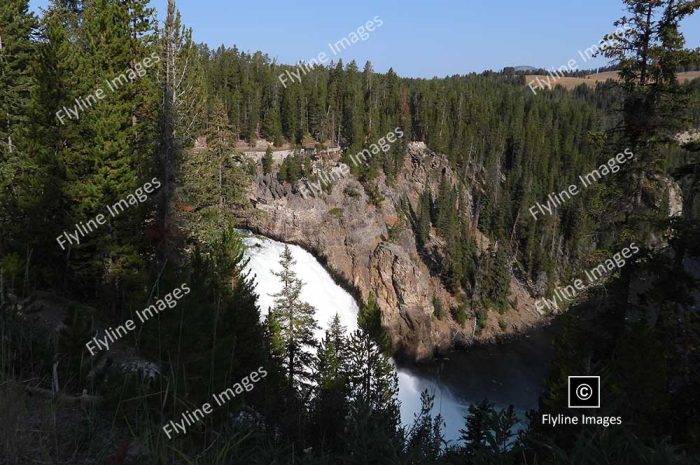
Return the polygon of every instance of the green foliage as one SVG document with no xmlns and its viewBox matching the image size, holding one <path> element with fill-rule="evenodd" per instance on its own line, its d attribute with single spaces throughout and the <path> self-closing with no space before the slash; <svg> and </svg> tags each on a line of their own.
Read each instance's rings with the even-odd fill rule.
<svg viewBox="0 0 700 465">
<path fill-rule="evenodd" d="M 509 453 L 514 435 L 513 428 L 518 422 L 512 406 L 497 412 L 492 403 L 484 400 L 478 403 L 470 405 L 466 418 L 466 428 L 460 431 L 462 439 L 465 445 L 463 451 L 464 455 L 478 463 L 503 457 Z"/>
<path fill-rule="evenodd" d="M 218 101 L 209 117 L 207 134 L 208 146 L 206 150 L 193 150 L 185 158 L 181 167 L 182 198 L 189 211 L 186 225 L 188 234 L 192 238 L 203 244 L 209 244 L 215 241 L 221 230 L 232 226 L 231 207 L 239 207 L 246 204 L 245 192 L 251 177 L 246 170 L 246 164 L 232 149 L 231 140 L 232 136 L 223 105 Z"/>
<path fill-rule="evenodd" d="M 395 398 L 398 391 L 398 378 L 393 366 L 367 331 L 360 329 L 350 335 L 349 346 L 350 355 L 349 359 L 351 388 L 354 399 L 361 399 L 365 402 L 374 410 L 383 410 L 394 415 L 398 415 L 398 405 Z"/>
<path fill-rule="evenodd" d="M 558 444 L 551 436 L 543 439 L 541 443 L 546 451 L 540 457 L 541 463 L 556 465 L 567 465 L 573 463 L 584 465 L 593 465 L 603 462 L 624 465 L 647 464 L 671 464 L 686 465 L 697 464 L 697 458 L 684 452 L 677 447 L 669 444 L 667 440 L 662 440 L 649 444 L 644 443 L 640 438 L 623 428 L 609 428 L 605 431 L 599 432 L 584 431 L 570 448 L 565 448 Z"/>
<path fill-rule="evenodd" d="M 407 433 L 407 437 L 406 444 L 409 463 L 432 464 L 439 463 L 444 446 L 443 431 L 445 425 L 441 415 L 438 415 L 433 418 L 431 411 L 434 404 L 434 395 L 430 395 L 426 389 L 421 394 L 421 411 L 415 415 L 413 424 Z"/>
<path fill-rule="evenodd" d="M 481 307 L 477 309 L 475 314 L 476 318 L 477 331 L 479 332 L 485 328 L 488 318 L 488 309 L 484 308 L 485 307 Z"/>
<path fill-rule="evenodd" d="M 273 160 L 273 153 L 272 148 L 269 144 L 262 159 L 263 173 L 266 174 L 270 174 L 272 171 L 274 161 Z"/>
<path fill-rule="evenodd" d="M 350 405 L 350 419 L 346 427 L 347 450 L 355 457 L 352 463 L 367 463 L 372 460 L 383 460 L 389 463 L 399 457 L 402 444 L 398 398 L 398 378 L 393 366 L 367 331 L 359 329 L 350 336 L 348 361 L 351 398 Z"/>
<path fill-rule="evenodd" d="M 232 231 L 222 231 L 216 241 L 209 245 L 200 245 L 194 250 L 190 269 L 183 273 L 166 273 L 158 287 L 164 295 L 184 282 L 192 291 L 181 298 L 175 307 L 166 309 L 142 325 L 139 347 L 142 353 L 161 363 L 175 397 L 187 398 L 191 402 L 204 402 L 215 392 L 220 392 L 261 366 L 265 358 L 260 343 L 263 332 L 252 282 L 244 272 L 243 245 L 237 234 Z M 171 415 L 178 416 L 180 407 L 175 401 L 172 405 Z M 154 295 L 145 304 L 151 304 L 163 295 Z M 141 310 L 148 305 L 141 304 L 136 310 Z"/>
<path fill-rule="evenodd" d="M 368 182 L 364 184 L 365 191 L 368 197 L 369 202 L 377 208 L 381 210 L 381 204 L 384 199 L 379 190 L 379 188 L 376 182 Z"/>
<path fill-rule="evenodd" d="M 281 182 L 285 182 L 293 184 L 305 176 L 310 175 L 304 167 L 304 161 L 305 157 L 299 153 L 296 152 L 291 155 L 286 157 L 281 164 L 276 178 Z"/>
<path fill-rule="evenodd" d="M 344 191 L 344 194 L 352 198 L 356 198 L 360 196 L 360 192 L 354 187 L 352 186 L 347 186 Z"/>
<path fill-rule="evenodd" d="M 466 322 L 468 313 L 467 311 L 466 304 L 461 304 L 461 305 L 450 307 L 450 313 L 454 321 L 456 321 L 459 325 L 463 326 Z"/>
<path fill-rule="evenodd" d="M 336 207 L 331 209 L 328 212 L 328 214 L 337 218 L 341 218 L 343 214 L 343 209 L 341 208 Z"/>
<path fill-rule="evenodd" d="M 18 256 L 24 257 L 26 267 L 31 256 L 30 251 L 40 247 L 39 252 L 33 259 L 45 267 L 57 253 L 45 245 L 56 237 L 52 234 L 57 228 L 52 222 L 44 203 L 55 193 L 54 182 L 48 175 L 49 169 L 43 164 L 36 147 L 39 143 L 30 129 L 34 127 L 34 119 L 38 113 L 32 97 L 42 88 L 37 82 L 38 74 L 36 70 L 39 59 L 36 38 L 38 20 L 29 10 L 29 2 L 25 0 L 9 0 L 0 5 L 0 229 L 0 255 L 10 279 L 16 280 L 14 265 Z M 14 293 L 21 290 L 13 285 L 11 289 Z M 35 232 L 27 236 L 27 230 Z"/>
<path fill-rule="evenodd" d="M 286 372 L 288 388 L 292 390 L 300 391 L 307 388 L 312 377 L 312 357 L 306 348 L 314 348 L 316 344 L 313 333 L 318 326 L 314 316 L 316 309 L 307 303 L 301 300 L 300 295 L 303 284 L 292 268 L 296 262 L 293 258 L 289 246 L 286 246 L 280 260 L 282 271 L 273 273 L 282 281 L 283 286 L 282 290 L 274 295 L 274 305 L 270 312 L 270 325 L 269 330 L 275 343 L 273 347 L 273 355 L 279 359 Z"/>
<path fill-rule="evenodd" d="M 697 60 L 697 53 L 685 50 L 679 23 L 698 8 L 697 2 L 625 0 L 630 33 L 605 52 L 621 65 L 622 83 L 530 94 L 513 71 L 434 79 L 402 79 L 392 70 L 376 74 L 368 61 L 361 72 L 355 62 L 315 67 L 300 81 L 281 88 L 276 77 L 285 69 L 263 54 L 194 44 L 172 1 L 161 29 L 146 0 L 53 0 L 39 22 L 24 0 L 4 0 L 0 10 L 0 385 L 52 387 L 55 366 L 62 391 L 103 395 L 105 419 L 117 427 L 104 436 L 119 439 L 119 427 L 137 437 L 147 463 L 406 463 L 693 463 L 698 449 L 698 318 L 694 310 L 697 282 L 687 271 L 698 256 L 697 147 L 673 148 L 668 136 L 690 127 L 697 118 L 697 83 L 678 86 L 675 72 Z M 421 141 L 447 156 L 450 163 L 420 191 L 414 209 L 401 205 L 425 260 L 428 245 L 445 243 L 443 260 L 432 268 L 451 292 L 475 308 L 477 329 L 484 329 L 490 308 L 505 311 L 512 271 L 523 270 L 527 280 L 546 273 L 550 286 L 622 240 L 667 236 L 667 253 L 649 260 L 647 269 L 628 266 L 603 299 L 592 301 L 585 319 L 566 319 L 539 414 L 565 411 L 567 374 L 598 373 L 604 378 L 604 413 L 623 415 L 625 426 L 591 431 L 541 428 L 532 423 L 521 443 L 513 439 L 514 409 L 496 410 L 486 401 L 470 406 L 462 447 L 443 449 L 441 418 L 429 414 L 434 399 L 424 392 L 421 411 L 408 431 L 399 424 L 396 376 L 375 295 L 370 294 L 357 316 L 361 329 L 348 338 L 336 317 L 315 353 L 313 309 L 299 299 L 300 286 L 288 248 L 282 257 L 284 285 L 263 327 L 231 210 L 247 206 L 245 192 L 257 168 L 234 152 L 235 142 L 263 137 L 280 147 L 284 143 L 332 142 L 345 148 L 344 161 L 397 127 L 406 133 L 386 153 L 351 168 L 377 209 L 384 201 L 376 180 L 398 183 L 409 141 Z M 160 426 L 264 365 L 271 375 L 249 395 L 228 404 L 175 444 L 163 441 Z M 122 322 L 185 281 L 192 293 L 129 336 L 109 355 L 87 358 L 83 345 L 98 328 Z M 587 191 L 549 216 L 532 217 L 528 209 L 619 152 L 629 146 L 640 158 L 616 177 Z M 163 183 L 162 192 L 63 251 L 54 237 L 101 212 L 156 175 Z M 67 304 L 64 327 L 58 336 L 39 329 L 19 310 L 34 308 L 35 301 L 15 301 L 39 287 L 96 305 Z M 97 86 L 154 54 L 162 61 L 142 77 L 119 87 L 75 118 L 59 122 L 56 112 L 95 92 Z M 667 223 L 658 185 L 670 171 L 679 182 L 685 203 L 682 217 Z M 290 184 L 311 175 L 311 158 L 297 153 L 282 162 L 277 179 Z M 58 448 L 57 429 L 70 430 L 60 402 L 51 402 L 52 417 L 40 431 Z M 633 270 L 648 278 L 636 305 L 630 305 Z M 48 451 L 35 461 L 77 462 L 79 445 L 70 441 L 71 457 L 65 460 Z M 143 370 L 126 373 L 118 361 L 127 355 L 136 359 Z M 496 245 L 477 253 L 477 227 Z M 466 303 L 449 311 L 462 326 L 468 316 Z M 208 144 L 185 154 L 185 148 L 203 134 Z M 273 174 L 270 145 L 263 159 L 263 173 Z M 90 457 L 90 461 L 119 462 L 105 452 Z M 389 240 L 399 240 L 399 222 L 388 231 Z M 442 319 L 442 302 L 434 300 L 434 313 Z M 103 432 L 90 430 L 83 435 L 95 439 Z"/>
<path fill-rule="evenodd" d="M 376 297 L 374 293 L 370 293 L 366 302 L 362 303 L 358 316 L 358 326 L 365 331 L 370 334 L 374 341 L 377 341 L 384 352 L 389 353 L 391 352 L 391 344 L 381 325 L 381 312 L 378 306 Z"/>
<path fill-rule="evenodd" d="M 323 340 L 318 348 L 315 362 L 314 379 L 316 383 L 312 417 L 312 428 L 318 444 L 322 447 L 337 451 L 342 450 L 344 427 L 349 408 L 348 401 L 349 391 L 348 343 L 345 333 L 345 329 L 341 324 L 337 313 L 331 322 Z"/>
<path fill-rule="evenodd" d="M 22 278 L 22 274 L 27 266 L 26 262 L 20 257 L 18 253 L 14 252 L 0 258 L 0 274 L 2 278 L 3 287 L 2 292 L 4 294 L 10 292 L 15 293 L 19 286 L 19 282 Z M 4 295 L 2 297 L 4 300 Z"/>
<path fill-rule="evenodd" d="M 508 303 L 507 299 L 511 275 L 509 255 L 503 247 L 499 247 L 495 252 L 490 248 L 482 259 L 484 265 L 483 277 L 481 281 L 482 291 L 482 298 L 485 304 L 496 308 L 499 312 L 503 312 L 507 307 Z"/>
<path fill-rule="evenodd" d="M 444 319 L 446 315 L 446 313 L 441 301 L 440 300 L 436 295 L 433 299 L 433 312 L 436 318 L 440 320 Z"/>
<path fill-rule="evenodd" d="M 29 10 L 29 2 L 25 0 L 7 0 L 0 8 L 0 36 L 3 40 L 0 50 L 0 117 L 0 153 L 6 156 L 15 152 L 23 131 L 23 127 L 29 122 L 28 115 L 30 96 L 33 84 L 31 73 L 32 62 L 35 58 L 35 45 L 32 40 L 37 26 L 37 19 Z"/>
</svg>

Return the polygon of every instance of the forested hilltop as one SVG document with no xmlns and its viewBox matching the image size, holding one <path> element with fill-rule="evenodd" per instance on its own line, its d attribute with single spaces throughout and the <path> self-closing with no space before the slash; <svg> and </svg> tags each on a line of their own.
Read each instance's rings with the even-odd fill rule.
<svg viewBox="0 0 700 465">
<path fill-rule="evenodd" d="M 634 240 L 654 248 L 664 243 L 653 230 L 625 226 L 629 216 L 653 216 L 661 221 L 679 212 L 678 199 L 683 188 L 666 174 L 687 154 L 670 140 L 654 155 L 653 172 L 634 162 L 646 158 L 645 147 L 619 136 L 623 122 L 623 88 L 612 82 L 600 85 L 594 90 L 582 85 L 570 93 L 561 88 L 533 95 L 525 84 L 524 77 L 508 70 L 428 80 L 399 78 L 391 69 L 385 74 L 375 73 L 369 61 L 360 69 L 355 62 L 308 67 L 300 80 L 280 80 L 300 68 L 277 64 L 260 52 L 252 54 L 223 46 L 213 51 L 202 45 L 200 50 L 211 108 L 203 113 L 228 117 L 216 126 L 228 126 L 228 149 L 244 150 L 259 141 L 271 151 L 294 147 L 300 150 L 277 167 L 262 163 L 262 173 L 271 173 L 301 196 L 305 184 L 319 180 L 318 168 L 306 149 L 315 145 L 319 151 L 338 145 L 344 149 L 341 159 L 361 183 L 370 203 L 377 209 L 397 210 L 401 220 L 390 233 L 399 236 L 403 227 L 412 229 L 420 256 L 456 299 L 447 303 L 435 297 L 435 316 L 483 326 L 489 312 L 504 314 L 519 305 L 509 290 L 510 279 L 515 276 L 534 297 L 552 296 L 557 286 L 571 282 L 582 269 L 590 269 Z M 447 157 L 458 182 L 434 172 L 435 188 L 417 187 L 418 201 L 395 202 L 386 198 L 385 184 L 392 188 L 406 162 L 408 141 L 422 141 L 432 150 Z M 632 154 L 632 162 L 606 180 L 584 189 L 568 201 L 550 205 L 551 214 L 531 209 L 538 203 L 550 204 L 548 194 L 557 194 L 580 182 L 578 178 L 600 168 L 620 153 Z M 386 152 L 357 165 L 352 158 L 398 127 L 405 135 Z M 698 113 L 688 106 L 676 118 L 678 129 L 697 125 Z M 695 82 L 678 87 L 681 94 L 693 95 L 699 84 Z M 486 251 L 478 250 L 479 232 L 490 240 Z M 437 263 L 429 258 L 437 241 L 441 257 Z M 509 317 L 498 317 L 504 327 Z M 670 139 L 672 128 L 663 136 Z"/>
<path fill-rule="evenodd" d="M 350 62 L 315 67 L 300 80 L 283 85 L 278 75 L 295 67 L 277 64 L 263 54 L 194 44 L 172 0 L 161 23 L 146 0 L 54 0 L 39 17 L 29 11 L 28 0 L 4 0 L 0 5 L 0 464 L 51 463 L 258 463 L 358 464 L 546 463 L 697 463 L 700 366 L 698 347 L 698 142 L 691 136 L 699 125 L 700 81 L 678 84 L 675 72 L 698 64 L 698 51 L 687 50 L 677 25 L 700 7 L 693 1 L 626 0 L 630 33 L 605 52 L 620 70 L 621 82 L 531 93 L 522 75 L 490 72 L 428 80 L 404 78 Z M 435 240 L 444 245 L 444 256 L 434 271 L 462 306 L 434 315 L 460 320 L 482 309 L 505 310 L 511 275 L 525 282 L 534 296 L 545 296 L 634 241 L 642 253 L 568 314 L 546 391 L 530 426 L 516 436 L 513 409 L 498 410 L 486 401 L 470 408 L 461 444 L 444 447 L 441 418 L 430 417 L 431 396 L 424 394 L 424 409 L 410 428 L 401 426 L 396 396 L 397 382 L 371 299 L 361 305 L 360 330 L 348 336 L 335 319 L 320 344 L 308 336 L 315 325 L 309 308 L 298 301 L 298 283 L 288 252 L 281 257 L 285 287 L 276 297 L 276 308 L 263 323 L 251 280 L 243 270 L 245 262 L 234 211 L 251 207 L 247 192 L 260 172 L 297 191 L 301 180 L 316 180 L 307 148 L 342 147 L 342 157 L 377 210 L 387 201 L 377 185 L 395 182 L 411 142 L 422 142 L 445 157 L 458 182 L 423 190 L 414 206 L 397 202 L 424 260 Z M 567 373 L 602 374 L 606 381 L 604 414 L 624 417 L 624 427 L 548 429 L 536 419 L 565 410 Z M 635 160 L 546 214 L 534 215 L 530 209 L 621 153 L 633 153 Z M 243 379 L 254 384 L 173 439 L 161 429 L 172 420 L 182 421 L 202 403 Z M 269 156 L 257 162 L 241 153 L 261 139 L 275 149 L 299 148 L 272 171 Z M 359 164 L 350 159 L 392 132 L 403 135 L 386 153 Z M 475 229 L 487 236 L 492 246 L 478 253 Z"/>
</svg>

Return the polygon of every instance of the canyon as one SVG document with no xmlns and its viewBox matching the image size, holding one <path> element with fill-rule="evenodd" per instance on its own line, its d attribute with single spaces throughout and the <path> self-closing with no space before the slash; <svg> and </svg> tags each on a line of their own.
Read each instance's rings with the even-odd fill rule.
<svg viewBox="0 0 700 465">
<path fill-rule="evenodd" d="M 359 300 L 366 302 L 373 294 L 381 314 L 381 324 L 398 357 L 410 360 L 424 360 L 455 348 L 467 347 L 480 342 L 492 342 L 505 336 L 524 332 L 547 321 L 551 316 L 537 312 L 534 303 L 535 286 L 515 277 L 510 278 L 508 307 L 500 317 L 497 311 L 489 311 L 485 326 L 477 332 L 475 313 L 478 303 L 472 304 L 472 313 L 463 326 L 448 316 L 438 319 L 433 305 L 438 301 L 445 309 L 457 304 L 457 298 L 448 291 L 440 278 L 439 265 L 444 254 L 444 241 L 432 231 L 428 243 L 419 251 L 408 217 L 401 204 L 406 201 L 415 212 L 421 193 L 427 189 L 435 193 L 443 175 L 454 186 L 458 186 L 465 215 L 471 216 L 471 188 L 479 188 L 478 174 L 472 177 L 473 186 L 464 186 L 445 157 L 430 150 L 421 142 L 411 142 L 395 179 L 389 180 L 381 173 L 376 181 L 381 201 L 370 197 L 358 180 L 350 174 L 337 180 L 330 188 L 316 196 L 303 196 L 298 184 L 280 183 L 273 174 L 263 174 L 260 167 L 248 193 L 251 207 L 238 209 L 235 213 L 240 226 L 271 238 L 301 246 L 315 255 L 326 267 L 330 274 Z M 479 253 L 483 253 L 492 241 L 472 227 Z M 337 161 L 320 159 L 314 162 L 314 170 L 328 171 L 339 165 Z"/>
</svg>

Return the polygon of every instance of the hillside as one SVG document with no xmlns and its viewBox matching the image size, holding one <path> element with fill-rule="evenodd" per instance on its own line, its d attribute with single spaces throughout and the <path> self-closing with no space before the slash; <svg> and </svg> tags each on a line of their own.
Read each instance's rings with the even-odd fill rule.
<svg viewBox="0 0 700 465">
<path fill-rule="evenodd" d="M 571 90 L 582 84 L 588 85 L 586 86 L 593 88 L 599 83 L 605 82 L 608 80 L 618 80 L 618 71 L 608 71 L 589 75 L 583 77 L 558 77 L 552 78 L 553 85 L 559 85 L 568 90 Z M 691 81 L 700 77 L 700 71 L 690 71 L 686 72 L 681 72 L 677 75 L 679 83 L 683 83 Z M 526 85 L 534 81 L 539 78 L 546 78 L 546 75 L 537 75 L 529 74 L 525 76 L 526 80 Z"/>
<path fill-rule="evenodd" d="M 272 174 L 263 175 L 261 166 L 248 194 L 255 208 L 238 210 L 236 215 L 240 224 L 269 237 L 301 245 L 321 258 L 334 275 L 365 302 L 374 294 L 381 316 L 382 325 L 396 350 L 402 355 L 412 359 L 425 359 L 438 352 L 479 342 L 492 341 L 499 336 L 521 332 L 549 318 L 534 309 L 534 300 L 524 284 L 514 277 L 510 278 L 506 309 L 490 312 L 480 300 L 469 300 L 465 294 L 448 291 L 443 278 L 446 274 L 446 242 L 435 229 L 431 229 L 429 239 L 424 246 L 418 246 L 412 224 L 411 212 L 419 211 L 421 198 L 427 190 L 437 196 L 443 174 L 464 199 L 461 215 L 471 222 L 471 189 L 465 189 L 450 167 L 446 157 L 431 151 L 422 143 L 409 143 L 407 154 L 395 180 L 389 186 L 385 176 L 379 176 L 376 186 L 382 200 L 375 204 L 355 175 L 349 174 L 332 183 L 327 192 L 304 198 L 297 185 L 277 181 L 278 165 Z M 471 233 L 481 260 L 486 257 L 491 241 L 480 231 L 473 229 Z M 313 171 L 332 172 L 339 162 L 317 160 L 313 165 Z M 468 299 L 463 322 L 458 322 L 449 310 L 459 308 L 464 298 Z"/>
<path fill-rule="evenodd" d="M 606 9 L 592 9 L 584 32 L 576 4 L 557 2 L 565 16 L 538 2 L 410 2 L 399 9 L 379 2 L 352 3 L 188 2 L 182 16 L 173 0 L 1 0 L 0 5 L 0 465 L 458 465 L 697 465 L 700 454 L 700 83 L 690 72 L 677 79 L 676 69 L 696 69 L 700 49 L 685 49 L 685 20 L 700 9 L 699 0 L 623 0 L 624 18 L 598 18 Z M 554 28 L 571 41 L 601 29 L 598 21 L 626 27 L 602 48 L 624 80 L 597 85 L 606 73 L 536 93 L 514 69 L 415 79 L 397 73 L 419 64 L 427 77 L 461 65 L 455 59 L 484 60 L 484 70 L 499 62 L 537 62 L 551 53 Z M 313 40 L 334 55 L 302 62 Z M 526 36 L 543 46 L 513 51 L 512 41 Z M 216 47 L 193 41 L 215 31 Z M 188 15 L 198 30 L 184 26 Z"/>
</svg>

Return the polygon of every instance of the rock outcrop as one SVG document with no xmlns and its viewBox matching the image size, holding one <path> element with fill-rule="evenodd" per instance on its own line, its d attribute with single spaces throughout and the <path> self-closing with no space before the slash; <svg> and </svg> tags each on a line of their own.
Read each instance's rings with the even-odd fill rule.
<svg viewBox="0 0 700 465">
<path fill-rule="evenodd" d="M 443 173 L 454 186 L 458 181 L 445 158 L 428 150 L 423 143 L 410 143 L 403 166 L 392 183 L 380 176 L 377 181 L 380 202 L 374 194 L 374 205 L 362 185 L 350 174 L 335 177 L 330 188 L 318 195 L 302 195 L 298 186 L 280 183 L 271 175 L 264 175 L 259 171 L 249 193 L 253 208 L 236 212 L 242 225 L 263 235 L 302 246 L 317 256 L 338 281 L 366 301 L 372 292 L 376 297 L 383 327 L 399 355 L 414 359 L 430 358 L 434 353 L 520 331 L 540 322 L 544 317 L 535 311 L 533 299 L 523 285 L 514 278 L 510 286 L 511 308 L 501 318 L 491 311 L 485 330 L 475 331 L 476 321 L 473 317 L 462 326 L 447 316 L 439 320 L 434 314 L 434 302 L 439 300 L 445 309 L 456 303 L 455 298 L 446 290 L 435 269 L 420 258 L 412 230 L 399 206 L 407 200 L 415 210 L 421 193 L 426 189 L 436 192 Z M 441 239 L 431 233 L 431 243 L 435 252 L 433 259 L 439 261 Z M 314 168 L 328 173 L 337 163 L 329 161 L 318 161 Z M 488 239 L 474 230 L 478 245 L 484 250 L 488 245 Z M 469 206 L 471 201 L 467 189 L 460 189 L 463 205 Z M 469 215 L 472 208 L 465 208 L 464 214 Z"/>
</svg>

